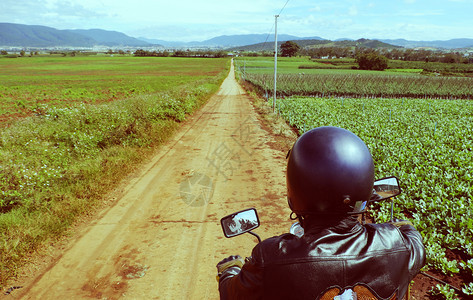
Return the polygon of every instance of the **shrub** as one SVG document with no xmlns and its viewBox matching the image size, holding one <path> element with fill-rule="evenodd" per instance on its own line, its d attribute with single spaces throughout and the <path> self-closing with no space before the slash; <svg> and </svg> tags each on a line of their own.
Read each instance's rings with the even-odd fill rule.
<svg viewBox="0 0 473 300">
<path fill-rule="evenodd" d="M 373 51 L 369 51 L 364 53 L 358 54 L 356 58 L 356 62 L 359 64 L 359 68 L 363 70 L 377 70 L 381 71 L 387 69 L 388 65 L 388 59 L 384 56 L 377 53 Z"/>
</svg>

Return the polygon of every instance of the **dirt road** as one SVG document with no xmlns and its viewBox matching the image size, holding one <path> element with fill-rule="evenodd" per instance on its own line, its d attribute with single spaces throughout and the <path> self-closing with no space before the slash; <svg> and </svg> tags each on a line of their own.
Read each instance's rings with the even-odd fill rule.
<svg viewBox="0 0 473 300">
<path fill-rule="evenodd" d="M 67 246 L 58 259 L 41 274 L 26 286 L 14 292 L 14 296 L 28 299 L 218 299 L 215 264 L 220 260 L 232 254 L 249 255 L 256 242 L 253 236 L 245 235 L 229 239 L 224 238 L 219 223 L 220 218 L 227 214 L 249 207 L 257 208 L 263 226 L 255 230 L 264 238 L 286 232 L 291 224 L 285 196 L 285 153 L 270 148 L 271 138 L 261 126 L 246 94 L 235 80 L 233 68 L 217 94 L 205 106 L 183 125 L 179 131 L 120 193 L 119 199 Z"/>
</svg>

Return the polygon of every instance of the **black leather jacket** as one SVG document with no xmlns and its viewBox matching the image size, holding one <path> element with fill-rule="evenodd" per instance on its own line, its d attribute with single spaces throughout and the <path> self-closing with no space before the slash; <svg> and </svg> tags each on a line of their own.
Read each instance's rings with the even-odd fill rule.
<svg viewBox="0 0 473 300">
<path fill-rule="evenodd" d="M 395 294 L 399 300 L 405 295 L 409 283 L 425 263 L 425 250 L 420 233 L 408 224 L 398 228 L 390 223 L 361 225 L 355 218 L 347 218 L 335 226 L 308 230 L 301 239 L 289 233 L 262 241 L 253 249 L 252 254 L 241 270 L 237 267 L 227 269 L 220 277 L 219 288 L 221 299 L 319 299 L 329 288 L 338 287 L 341 291 L 359 285 L 365 286 L 379 299 L 389 299 Z"/>
</svg>

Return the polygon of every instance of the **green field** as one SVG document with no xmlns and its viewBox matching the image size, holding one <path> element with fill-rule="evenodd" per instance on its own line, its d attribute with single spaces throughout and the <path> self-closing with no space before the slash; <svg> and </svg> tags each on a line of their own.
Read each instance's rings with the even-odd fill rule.
<svg viewBox="0 0 473 300">
<path fill-rule="evenodd" d="M 373 96 L 367 89 L 365 98 L 361 93 L 356 98 L 325 96 L 320 92 L 318 97 L 291 96 L 291 88 L 278 81 L 278 88 L 285 97 L 277 99 L 276 111 L 300 134 L 312 128 L 323 126 L 335 126 L 345 128 L 353 132 L 366 142 L 374 158 L 377 178 L 394 175 L 400 179 L 403 194 L 395 198 L 395 217 L 411 220 L 423 236 L 427 251 L 427 268 L 449 276 L 453 276 L 463 283 L 463 291 L 473 296 L 473 184 L 473 102 L 464 99 L 458 100 L 432 98 L 428 95 L 421 98 L 410 98 L 406 97 L 394 98 Z M 390 216 L 390 203 L 384 203 L 370 209 L 370 213 L 376 222 L 388 221 Z M 300 70 L 295 67 L 303 61 L 293 59 L 282 63 L 281 78 L 288 76 L 298 77 Z M 252 75 L 271 77 L 246 67 L 246 76 L 242 73 L 241 78 L 253 78 Z M 435 78 L 414 74 L 406 75 L 414 84 L 422 78 L 437 80 Z M 264 98 L 270 90 L 269 84 L 266 90 L 257 84 L 254 88 Z M 388 85 L 396 81 L 396 76 L 382 75 Z M 439 286 L 437 293 L 447 295 L 453 291 Z M 319 76 L 319 80 L 328 84 L 331 77 Z M 446 95 L 453 95 L 456 90 L 448 90 L 453 86 L 448 86 L 445 90 Z M 272 105 L 272 94 L 269 93 L 268 105 Z M 310 69 L 311 72 L 326 72 L 326 69 L 318 70 Z M 364 72 L 352 70 L 348 72 L 358 72 L 362 77 Z M 347 72 L 347 70 L 334 70 L 338 72 Z M 349 76 L 345 74 L 345 80 L 349 81 Z"/>
<path fill-rule="evenodd" d="M 62 107 L 66 107 L 79 103 L 102 103 L 138 95 L 167 91 L 177 86 L 211 78 L 220 72 L 221 64 L 226 59 L 211 59 L 207 60 L 188 58 L 168 58 L 109 56 L 46 57 L 0 58 L 0 120 L 7 120 L 23 116 L 30 115 L 45 104 Z"/>
<path fill-rule="evenodd" d="M 0 289 L 8 280 L 17 275 L 19 268 L 44 245 L 55 242 L 77 219 L 89 214 L 102 205 L 106 194 L 153 153 L 154 149 L 169 137 L 186 117 L 205 103 L 211 95 L 215 93 L 228 73 L 230 65 L 228 59 L 103 57 L 25 57 L 13 59 L 0 59 L 1 77 L 0 103 L 3 121 L 0 126 Z"/>
<path fill-rule="evenodd" d="M 278 74 L 297 74 L 301 73 L 308 74 L 350 74 L 381 75 L 379 71 L 359 70 L 354 70 L 351 68 L 357 66 L 353 59 L 325 60 L 312 60 L 306 57 L 295 57 L 289 58 L 283 57 L 279 57 L 277 62 L 278 70 Z M 242 73 L 270 74 L 274 74 L 274 57 L 241 57 L 235 60 L 238 71 Z M 399 75 L 400 69 L 389 69 L 381 73 L 385 75 Z M 403 75 L 415 75 L 411 69 L 405 67 L 405 71 Z M 418 74 L 418 69 L 414 72 Z"/>
<path fill-rule="evenodd" d="M 423 236 L 427 251 L 427 264 L 429 268 L 441 271 L 444 274 L 461 274 L 465 280 L 473 277 L 473 187 L 472 183 L 473 163 L 473 103 L 461 100 L 411 99 L 372 98 L 368 99 L 340 98 L 298 98 L 290 97 L 278 101 L 278 108 L 282 117 L 301 134 L 311 128 L 322 126 L 334 126 L 346 128 L 358 135 L 369 147 L 374 159 L 378 178 L 395 175 L 399 178 L 402 185 L 403 194 L 396 198 L 395 216 L 404 219 L 410 219 Z M 390 216 L 390 206 L 386 204 L 371 210 L 377 222 L 388 221 Z"/>
<path fill-rule="evenodd" d="M 429 76 L 423 75 L 418 63 L 413 63 L 412 68 L 408 68 L 408 63 L 400 64 L 404 68 L 390 69 L 383 71 L 366 71 L 337 66 L 337 61 L 327 60 L 329 62 L 311 61 L 306 58 L 280 58 L 278 62 L 277 94 L 282 97 L 294 95 L 307 96 L 330 96 L 363 97 L 373 96 L 380 97 L 418 97 L 469 99 L 473 99 L 473 77 Z M 274 85 L 274 61 L 270 58 L 239 58 L 236 68 L 241 72 L 244 79 L 252 84 L 262 93 L 272 94 Z"/>
</svg>

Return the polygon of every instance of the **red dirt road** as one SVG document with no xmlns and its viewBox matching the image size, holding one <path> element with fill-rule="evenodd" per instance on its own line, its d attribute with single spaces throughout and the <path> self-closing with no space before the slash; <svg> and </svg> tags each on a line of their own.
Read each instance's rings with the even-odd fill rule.
<svg viewBox="0 0 473 300">
<path fill-rule="evenodd" d="M 258 210 L 262 226 L 254 231 L 265 238 L 287 232 L 291 224 L 286 200 L 285 179 L 285 153 L 271 148 L 272 137 L 262 128 L 248 97 L 235 80 L 233 67 L 218 93 L 199 111 L 183 125 L 174 138 L 161 148 L 159 152 L 127 185 L 117 192 L 120 196 L 113 206 L 101 213 L 98 218 L 69 243 L 61 255 L 44 271 L 21 288 L 12 292 L 14 298 L 34 299 L 218 299 L 215 264 L 226 256 L 237 254 L 248 257 L 257 240 L 249 234 L 229 239 L 224 238 L 219 223 L 220 218 L 228 214 L 245 208 L 254 207 Z"/>
</svg>

